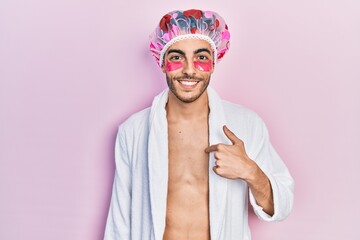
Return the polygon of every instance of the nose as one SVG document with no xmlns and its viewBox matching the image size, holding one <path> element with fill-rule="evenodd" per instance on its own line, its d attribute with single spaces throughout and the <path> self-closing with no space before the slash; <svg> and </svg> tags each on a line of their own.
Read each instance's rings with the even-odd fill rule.
<svg viewBox="0 0 360 240">
<path fill-rule="evenodd" d="M 189 59 L 191 60 L 186 60 L 183 66 L 182 72 L 184 73 L 182 74 L 186 74 L 190 76 L 194 75 L 195 73 L 194 63 L 193 60 Z"/>
</svg>

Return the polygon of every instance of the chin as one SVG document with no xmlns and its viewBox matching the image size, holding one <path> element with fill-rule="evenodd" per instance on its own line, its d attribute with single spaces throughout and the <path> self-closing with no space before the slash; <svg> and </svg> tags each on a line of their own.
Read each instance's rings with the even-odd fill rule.
<svg viewBox="0 0 360 240">
<path fill-rule="evenodd" d="M 197 92 L 183 92 L 180 90 L 172 89 L 170 88 L 171 91 L 175 97 L 179 100 L 184 103 L 191 103 L 196 101 L 203 95 L 207 88 L 207 87 L 204 88 L 200 90 L 195 91 Z"/>
<path fill-rule="evenodd" d="M 176 95 L 175 95 L 177 98 L 178 99 L 182 102 L 185 103 L 191 103 L 196 101 L 200 96 L 188 97 L 180 97 Z"/>
</svg>

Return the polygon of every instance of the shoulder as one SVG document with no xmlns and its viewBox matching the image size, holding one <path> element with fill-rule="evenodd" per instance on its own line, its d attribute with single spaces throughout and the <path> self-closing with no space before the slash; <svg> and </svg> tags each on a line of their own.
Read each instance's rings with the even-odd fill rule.
<svg viewBox="0 0 360 240">
<path fill-rule="evenodd" d="M 126 119 L 123 123 L 119 125 L 119 134 L 123 134 L 126 135 L 141 131 L 145 129 L 147 129 L 149 116 L 150 112 L 150 107 L 149 107 L 133 114 Z"/>
</svg>

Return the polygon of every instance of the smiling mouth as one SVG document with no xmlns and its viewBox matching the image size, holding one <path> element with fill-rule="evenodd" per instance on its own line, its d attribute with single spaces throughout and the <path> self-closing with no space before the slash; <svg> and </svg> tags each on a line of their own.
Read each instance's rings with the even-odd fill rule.
<svg viewBox="0 0 360 240">
<path fill-rule="evenodd" d="M 186 86 L 193 86 L 197 84 L 199 82 L 197 81 L 190 81 L 182 80 L 178 80 L 179 83 Z"/>
</svg>

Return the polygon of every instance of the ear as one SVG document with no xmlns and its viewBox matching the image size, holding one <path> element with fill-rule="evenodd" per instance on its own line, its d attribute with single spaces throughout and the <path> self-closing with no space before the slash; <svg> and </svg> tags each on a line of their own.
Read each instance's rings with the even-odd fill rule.
<svg viewBox="0 0 360 240">
<path fill-rule="evenodd" d="M 212 64 L 212 71 L 211 69 L 210 73 L 213 74 L 215 66 L 215 60 L 216 62 L 215 58 Z"/>
<path fill-rule="evenodd" d="M 213 74 L 215 67 L 215 62 L 217 59 L 216 55 L 215 57 L 215 52 L 214 51 L 212 52 L 213 56 L 213 65 L 212 63 L 213 66 L 212 67 L 211 74 Z"/>
<path fill-rule="evenodd" d="M 161 66 L 162 72 L 165 73 L 166 73 L 166 70 L 164 60 Z"/>
</svg>

